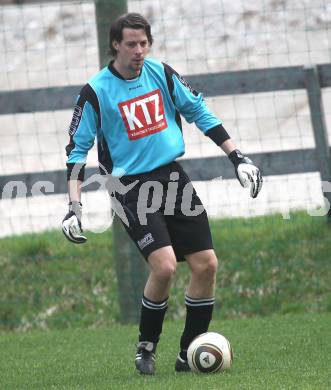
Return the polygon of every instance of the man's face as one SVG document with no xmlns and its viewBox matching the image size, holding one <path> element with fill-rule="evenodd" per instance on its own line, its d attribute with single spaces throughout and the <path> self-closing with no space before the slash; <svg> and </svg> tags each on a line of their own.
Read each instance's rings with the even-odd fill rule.
<svg viewBox="0 0 331 390">
<path fill-rule="evenodd" d="M 125 74 L 123 75 L 126 77 L 130 77 L 130 75 L 139 75 L 141 69 L 144 63 L 144 59 L 149 51 L 149 43 L 145 31 L 141 29 L 124 28 L 122 32 L 123 38 L 121 42 L 113 42 L 114 47 L 117 51 L 115 62 Z"/>
</svg>

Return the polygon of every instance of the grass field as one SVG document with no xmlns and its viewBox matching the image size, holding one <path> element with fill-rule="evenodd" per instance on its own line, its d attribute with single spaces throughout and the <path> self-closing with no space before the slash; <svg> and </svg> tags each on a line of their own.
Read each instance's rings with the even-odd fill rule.
<svg viewBox="0 0 331 390">
<path fill-rule="evenodd" d="M 228 373 L 215 375 L 175 374 L 174 364 L 178 349 L 178 342 L 183 325 L 184 307 L 184 291 L 188 276 L 186 264 L 180 264 L 173 284 L 163 336 L 158 350 L 157 373 L 155 377 L 142 377 L 135 372 L 133 361 L 138 326 L 119 325 L 118 295 L 111 232 L 100 234 L 88 233 L 89 240 L 86 245 L 76 246 L 68 243 L 60 232 L 48 232 L 38 235 L 27 235 L 0 240 L 0 389 L 184 389 L 331 389 L 331 308 L 330 225 L 322 218 L 312 218 L 303 212 L 291 213 L 291 220 L 284 220 L 278 215 L 247 219 L 213 220 L 211 225 L 216 252 L 220 260 L 213 322 L 210 329 L 222 333 L 230 339 L 235 353 L 234 368 Z"/>
<path fill-rule="evenodd" d="M 331 247 L 330 232 L 331 226 L 325 222 L 325 218 L 310 217 L 306 212 L 291 213 L 291 220 L 285 220 L 279 215 L 245 219 L 212 220 L 211 225 L 215 248 L 220 261 L 217 280 L 215 318 L 238 318 L 277 313 L 331 312 L 331 274 L 330 259 Z M 76 246 L 66 241 L 61 232 L 55 231 L 9 238 L 0 240 L 0 330 L 54 329 L 108 326 L 119 321 L 118 294 L 115 267 L 113 256 L 111 230 L 101 234 L 87 233 L 89 239 L 86 245 Z M 184 292 L 189 273 L 185 264 L 180 264 L 171 291 L 168 314 L 170 319 L 182 319 L 184 314 Z M 130 288 L 125 294 L 131 294 L 134 288 Z"/>
<path fill-rule="evenodd" d="M 217 320 L 212 322 L 211 329 L 222 333 L 230 339 L 234 350 L 234 363 L 231 371 L 224 374 L 212 374 L 174 373 L 174 364 L 178 341 L 183 323 L 175 321 L 166 322 L 162 339 L 159 346 L 157 362 L 157 374 L 153 377 L 143 377 L 135 371 L 133 362 L 137 330 L 135 326 L 124 326 L 114 325 L 110 327 L 91 330 L 82 329 L 53 331 L 46 332 L 36 331 L 25 333 L 0 333 L 0 389 L 181 389 L 315 389 L 319 390 L 331 388 L 331 340 L 330 336 L 331 314 L 310 314 L 299 314 L 275 315 L 269 317 L 232 320 Z"/>
</svg>

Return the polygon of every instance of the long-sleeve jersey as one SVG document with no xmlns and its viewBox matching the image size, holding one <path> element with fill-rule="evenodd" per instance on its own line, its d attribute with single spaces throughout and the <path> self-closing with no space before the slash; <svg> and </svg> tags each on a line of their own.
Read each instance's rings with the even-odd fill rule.
<svg viewBox="0 0 331 390">
<path fill-rule="evenodd" d="M 132 80 L 124 80 L 111 64 L 100 71 L 88 81 L 81 91 L 77 100 L 69 130 L 70 143 L 66 146 L 68 173 L 75 164 L 84 164 L 88 153 L 97 137 L 98 149 L 98 155 L 101 171 L 115 175 L 129 175 L 148 172 L 168 163 L 183 155 L 185 151 L 180 114 L 190 123 L 195 122 L 198 128 L 205 134 L 211 130 L 219 128 L 221 124 L 220 120 L 208 109 L 201 94 L 192 89 L 186 81 L 175 71 L 169 66 L 154 59 L 149 58 L 144 61 L 140 76 Z M 221 136 L 223 142 L 228 137 L 226 133 Z"/>
</svg>

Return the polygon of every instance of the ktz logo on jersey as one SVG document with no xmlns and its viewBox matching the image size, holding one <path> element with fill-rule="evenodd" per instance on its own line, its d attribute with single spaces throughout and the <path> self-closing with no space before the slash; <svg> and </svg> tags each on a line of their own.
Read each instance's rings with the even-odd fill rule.
<svg viewBox="0 0 331 390">
<path fill-rule="evenodd" d="M 76 105 L 74 109 L 73 115 L 69 130 L 69 135 L 72 136 L 76 133 L 78 127 L 81 119 L 82 113 L 82 107 Z"/>
<path fill-rule="evenodd" d="M 167 122 L 164 113 L 164 106 L 160 90 L 158 89 L 154 91 L 126 101 L 118 104 L 130 140 L 135 140 L 163 130 L 167 127 Z"/>
</svg>

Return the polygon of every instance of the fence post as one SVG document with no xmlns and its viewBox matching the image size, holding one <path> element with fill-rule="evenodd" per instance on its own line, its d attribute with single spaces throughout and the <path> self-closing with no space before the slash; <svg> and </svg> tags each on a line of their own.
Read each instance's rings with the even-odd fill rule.
<svg viewBox="0 0 331 390">
<path fill-rule="evenodd" d="M 99 55 L 99 64 L 101 68 L 107 65 L 109 61 L 108 51 L 109 49 L 109 29 L 112 22 L 119 16 L 127 12 L 127 0 L 95 0 L 95 9 L 97 32 Z"/>
<path fill-rule="evenodd" d="M 115 217 L 113 223 L 112 232 L 113 230 L 113 255 L 115 262 L 116 268 L 118 295 L 118 299 L 120 310 L 120 321 L 125 324 L 130 323 L 138 323 L 140 318 L 141 300 L 143 291 L 147 276 L 147 266 L 145 261 L 136 247 L 132 242 L 125 230 L 119 217 Z"/>
<path fill-rule="evenodd" d="M 116 269 L 119 309 L 120 307 L 120 321 L 123 323 L 137 323 L 139 320 L 142 295 L 147 276 L 147 265 L 137 249 L 130 239 L 118 217 L 115 216 L 112 227 L 113 237 L 113 248 L 112 252 Z M 95 0 L 95 10 L 98 36 L 99 58 L 100 68 L 108 64 L 109 60 L 108 56 L 109 40 L 109 29 L 112 22 L 120 15 L 127 12 L 127 4 L 126 0 Z"/>
<path fill-rule="evenodd" d="M 318 161 L 321 179 L 323 183 L 322 189 L 324 198 L 329 202 L 327 217 L 327 221 L 331 224 L 331 192 L 328 192 L 328 187 L 331 186 L 324 183 L 331 183 L 331 165 L 330 150 L 327 130 L 323 105 L 322 96 L 319 78 L 318 70 L 316 66 L 305 66 L 306 85 L 310 110 L 310 115 L 313 128 L 315 142 L 316 154 Z"/>
</svg>

